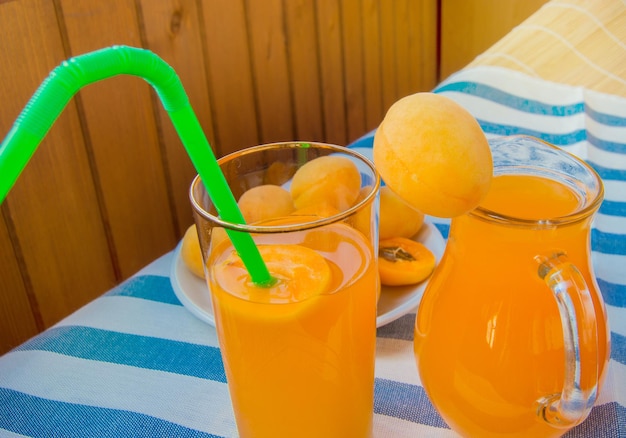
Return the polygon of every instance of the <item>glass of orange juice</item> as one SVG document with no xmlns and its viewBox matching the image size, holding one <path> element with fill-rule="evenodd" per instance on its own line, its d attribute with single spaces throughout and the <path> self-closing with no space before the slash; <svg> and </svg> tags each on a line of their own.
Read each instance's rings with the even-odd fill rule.
<svg viewBox="0 0 626 438">
<path fill-rule="evenodd" d="M 289 142 L 257 146 L 239 151 L 217 160 L 247 222 L 243 225 L 222 221 L 198 176 L 191 185 L 191 199 L 215 315 L 215 322 L 239 434 L 243 437 L 366 437 L 372 434 L 377 295 L 380 291 L 376 265 L 379 176 L 371 163 L 360 155 L 343 147 L 318 143 Z M 270 286 L 254 284 L 228 236 L 234 232 L 251 234 L 274 281 Z"/>
<path fill-rule="evenodd" d="M 603 198 L 603 184 L 596 172 L 582 161 L 558 148 L 531 137 L 513 136 L 490 141 L 494 162 L 494 176 L 490 190 L 481 205 L 473 211 L 452 219 L 449 240 L 442 260 L 424 293 L 416 318 L 414 347 L 421 380 L 433 404 L 451 428 L 465 436 L 547 437 L 561 435 L 585 419 L 596 399 L 606 375 L 610 352 L 610 338 L 605 307 L 593 274 L 590 253 L 590 223 Z"/>
</svg>

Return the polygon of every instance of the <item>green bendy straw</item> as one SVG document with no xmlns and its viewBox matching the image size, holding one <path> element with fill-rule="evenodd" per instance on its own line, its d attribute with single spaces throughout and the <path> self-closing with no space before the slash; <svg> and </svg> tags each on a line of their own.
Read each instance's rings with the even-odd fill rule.
<svg viewBox="0 0 626 438">
<path fill-rule="evenodd" d="M 187 95 L 174 69 L 151 51 L 127 46 L 113 46 L 68 59 L 54 69 L 39 87 L 19 116 L 0 146 L 0 205 L 42 140 L 72 97 L 84 86 L 116 75 L 125 74 L 141 77 L 155 89 L 193 163 L 217 209 L 219 216 L 225 221 L 241 224 L 245 223 L 241 212 L 220 168 L 198 120 L 191 106 Z M 272 284 L 273 280 L 251 236 L 247 233 L 227 230 L 233 244 L 255 284 L 260 285 Z"/>
</svg>

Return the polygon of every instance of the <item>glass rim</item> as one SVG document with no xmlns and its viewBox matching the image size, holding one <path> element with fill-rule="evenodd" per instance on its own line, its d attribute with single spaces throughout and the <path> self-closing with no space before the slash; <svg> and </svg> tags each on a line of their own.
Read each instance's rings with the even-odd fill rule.
<svg viewBox="0 0 626 438">
<path fill-rule="evenodd" d="M 196 175 L 190 184 L 189 197 L 194 211 L 208 221 L 219 227 L 240 232 L 265 234 L 300 231 L 313 229 L 338 222 L 349 217 L 358 211 L 375 197 L 381 185 L 381 178 L 372 161 L 358 152 L 347 147 L 328 143 L 308 141 L 287 141 L 285 142 L 276 142 L 253 146 L 232 152 L 216 160 L 220 166 L 235 158 L 268 150 L 287 149 L 295 150 L 314 147 L 318 149 L 341 153 L 362 161 L 368 168 L 374 177 L 374 184 L 365 198 L 349 208 L 334 215 L 316 220 L 293 224 L 273 225 L 275 226 L 261 225 L 239 224 L 222 220 L 219 216 L 214 215 L 205 210 L 194 197 L 194 188 L 203 184 L 200 175 Z M 203 185 L 202 189 L 208 195 Z"/>
<path fill-rule="evenodd" d="M 561 148 L 551 144 L 539 138 L 527 135 L 511 135 L 502 137 L 495 138 L 489 141 L 500 142 L 522 140 L 531 142 L 564 154 L 585 169 L 596 182 L 598 186 L 597 192 L 591 200 L 581 208 L 574 211 L 566 215 L 558 216 L 552 218 L 536 219 L 527 219 L 501 213 L 484 207 L 478 206 L 467 214 L 475 217 L 492 222 L 500 223 L 512 226 L 516 226 L 540 228 L 544 228 L 578 222 L 592 216 L 599 208 L 604 198 L 604 185 L 602 179 L 595 169 L 586 162 L 577 156 Z M 499 176 L 494 173 L 494 177 Z"/>
</svg>

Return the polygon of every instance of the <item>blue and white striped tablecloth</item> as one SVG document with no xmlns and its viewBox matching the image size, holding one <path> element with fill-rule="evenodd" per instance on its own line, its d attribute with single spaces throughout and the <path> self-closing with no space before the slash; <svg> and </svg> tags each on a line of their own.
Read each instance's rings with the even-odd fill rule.
<svg viewBox="0 0 626 438">
<path fill-rule="evenodd" d="M 168 253 L 116 288 L 68 317 L 57 325 L 0 358 L 0 436 L 77 437 L 229 437 L 237 435 L 215 330 L 191 314 L 175 297 L 169 276 L 173 253 Z M 538 80 L 502 68 L 478 67 L 458 72 L 435 90 L 456 100 L 474 114 L 489 137 L 518 133 L 531 134 L 566 149 L 588 161 L 603 177 L 607 194 L 594 223 L 592 237 L 593 262 L 608 311 L 611 326 L 612 354 L 607 381 L 595 408 L 586 422 L 567 434 L 573 437 L 626 437 L 626 100 Z M 432 407 L 419 381 L 412 348 L 414 314 L 409 314 L 378 329 L 375 390 L 374 437 L 455 437 Z M 356 141 L 355 146 L 371 147 L 373 133 Z M 448 222 L 431 219 L 447 237 Z"/>
</svg>

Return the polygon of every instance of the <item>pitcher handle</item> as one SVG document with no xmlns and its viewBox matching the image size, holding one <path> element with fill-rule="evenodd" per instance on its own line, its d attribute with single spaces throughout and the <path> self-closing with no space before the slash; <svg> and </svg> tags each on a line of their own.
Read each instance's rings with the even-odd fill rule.
<svg viewBox="0 0 626 438">
<path fill-rule="evenodd" d="M 539 264 L 538 275 L 543 279 L 553 292 L 558 305 L 563 331 L 565 358 L 565 372 L 562 393 L 545 396 L 539 400 L 538 414 L 547 422 L 557 428 L 571 427 L 583 421 L 588 415 L 596 400 L 598 383 L 598 351 L 596 347 L 590 360 L 584 365 L 590 369 L 585 371 L 590 377 L 590 382 L 582 383 L 581 345 L 597 345 L 597 326 L 594 307 L 588 287 L 579 270 L 569 261 L 564 253 L 557 253 L 548 257 L 539 255 L 535 259 Z"/>
</svg>

